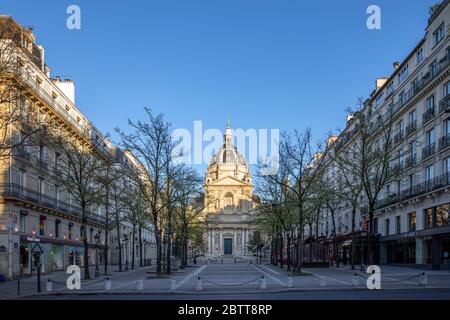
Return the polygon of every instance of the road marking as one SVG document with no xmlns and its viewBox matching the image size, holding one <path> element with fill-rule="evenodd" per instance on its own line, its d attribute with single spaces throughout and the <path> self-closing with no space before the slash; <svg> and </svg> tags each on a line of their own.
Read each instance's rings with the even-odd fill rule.
<svg viewBox="0 0 450 320">
<path fill-rule="evenodd" d="M 204 265 L 197 270 L 178 282 L 177 281 L 176 289 L 178 289 L 182 286 L 189 280 L 193 277 L 197 275 L 204 270 L 207 266 L 208 265 Z"/>
<path fill-rule="evenodd" d="M 259 268 L 252 264 L 252 268 L 253 266 L 254 268 L 267 276 L 282 286 L 285 287 L 285 283 L 279 279 L 275 277 L 263 270 Z"/>
<path fill-rule="evenodd" d="M 336 279 L 330 277 L 324 276 L 308 271 L 307 272 L 317 277 L 322 278 L 328 279 L 339 283 L 348 285 L 352 285 L 352 283 Z"/>
<path fill-rule="evenodd" d="M 258 265 L 260 266 L 267 270 L 268 271 L 277 275 L 278 275 L 282 274 L 264 265 Z"/>
</svg>

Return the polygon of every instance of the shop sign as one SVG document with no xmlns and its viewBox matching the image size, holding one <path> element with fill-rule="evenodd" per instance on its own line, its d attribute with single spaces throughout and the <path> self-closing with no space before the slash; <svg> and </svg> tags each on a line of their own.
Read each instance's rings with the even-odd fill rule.
<svg viewBox="0 0 450 320">
<path fill-rule="evenodd" d="M 42 241 L 38 238 L 32 237 L 27 237 L 27 241 L 30 242 L 40 242 Z"/>
</svg>

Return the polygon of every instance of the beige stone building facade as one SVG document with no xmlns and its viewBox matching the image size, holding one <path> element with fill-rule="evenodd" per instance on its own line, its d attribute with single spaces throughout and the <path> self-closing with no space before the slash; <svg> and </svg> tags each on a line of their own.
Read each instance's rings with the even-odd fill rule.
<svg viewBox="0 0 450 320">
<path fill-rule="evenodd" d="M 205 230 L 204 241 L 206 249 L 205 256 L 211 258 L 226 256 L 243 257 L 249 255 L 248 242 L 255 228 L 250 223 L 252 218 L 257 212 L 253 194 L 253 187 L 250 169 L 242 153 L 234 146 L 232 130 L 228 125 L 225 132 L 223 145 L 212 158 L 207 169 L 204 186 L 205 192 Z"/>
<path fill-rule="evenodd" d="M 21 26 L 8 16 L 0 16 L 1 30 L 12 30 L 12 38 L 5 32 L 0 39 L 2 67 L 6 66 L 3 61 L 8 61 L 8 70 L 2 69 L 2 80 L 8 79 L 8 89 L 15 95 L 11 101 L 3 100 L 1 107 L 2 112 L 13 109 L 21 115 L 20 120 L 1 125 L 1 136 L 6 138 L 2 143 L 3 151 L 8 148 L 8 142 L 19 145 L 10 152 L 2 152 L 0 167 L 0 274 L 6 279 L 12 279 L 20 275 L 35 273 L 37 269 L 32 251 L 34 245 L 39 244 L 43 251 L 41 258 L 41 273 L 49 273 L 55 270 L 64 270 L 70 265 L 95 264 L 96 260 L 101 264 L 104 260 L 103 252 L 107 241 L 109 260 L 116 249 L 116 240 L 112 231 L 105 240 L 105 205 L 90 206 L 86 230 L 83 229 L 80 208 L 61 182 L 60 170 L 64 167 L 64 154 L 49 143 L 45 128 L 58 128 L 58 134 L 78 142 L 94 153 L 107 157 L 120 166 L 125 158 L 121 150 L 113 146 L 105 136 L 84 116 L 75 103 L 75 86 L 72 80 L 63 80 L 58 77 L 51 78 L 49 66 L 44 61 L 44 48 L 35 43 L 36 38 L 31 29 Z M 149 226 L 144 232 L 145 250 L 147 260 L 155 253 L 153 229 Z M 88 261 L 84 261 L 83 233 L 86 235 L 89 244 Z M 124 225 L 123 233 L 131 236 L 130 226 Z M 124 249 L 124 254 L 131 254 L 132 249 Z M 131 246 L 131 240 L 126 245 Z"/>
</svg>

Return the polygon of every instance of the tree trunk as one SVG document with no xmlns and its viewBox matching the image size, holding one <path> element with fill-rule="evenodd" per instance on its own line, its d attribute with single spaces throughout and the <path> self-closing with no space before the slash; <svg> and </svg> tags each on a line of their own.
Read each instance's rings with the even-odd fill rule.
<svg viewBox="0 0 450 320">
<path fill-rule="evenodd" d="M 283 269 L 283 238 L 281 233 L 280 238 L 280 250 L 279 254 L 280 258 L 280 268 Z"/>
<path fill-rule="evenodd" d="M 119 258 L 119 272 L 122 272 L 122 246 L 120 237 L 121 237 L 120 231 L 120 227 L 118 222 L 116 221 L 117 236 L 118 240 Z"/>
<path fill-rule="evenodd" d="M 287 271 L 291 271 L 291 257 L 290 252 L 291 238 L 289 234 L 287 234 L 287 250 L 286 248 L 287 254 Z"/>
<path fill-rule="evenodd" d="M 90 278 L 89 265 L 89 247 L 87 237 L 87 227 L 86 210 L 86 206 L 87 205 L 83 204 L 81 205 L 82 215 L 83 219 L 82 217 L 83 236 L 84 254 L 84 258 L 85 280 L 89 280 Z"/>
<path fill-rule="evenodd" d="M 108 251 L 109 231 L 109 190 L 108 185 L 106 189 L 105 210 L 105 225 L 106 223 L 105 232 L 105 237 L 104 256 L 104 271 L 105 275 L 108 275 Z"/>
<path fill-rule="evenodd" d="M 132 232 L 132 254 L 131 269 L 134 269 L 135 265 L 135 237 L 136 229 L 136 225 L 134 222 Z"/>
<path fill-rule="evenodd" d="M 302 233 L 300 227 L 298 232 L 297 239 L 297 259 L 296 272 L 301 273 L 302 271 L 303 253 L 303 252 Z"/>
<path fill-rule="evenodd" d="M 140 263 L 140 267 L 142 267 L 144 266 L 143 259 L 143 246 L 142 231 L 142 227 L 140 223 L 139 228 L 139 253 Z"/>
<path fill-rule="evenodd" d="M 355 220 L 356 214 L 356 208 L 357 207 L 353 206 L 352 211 L 352 235 L 351 254 L 351 269 L 354 270 L 355 270 L 355 256 L 356 252 L 355 239 L 355 235 L 354 237 L 355 231 L 355 224 L 356 224 Z"/>
</svg>

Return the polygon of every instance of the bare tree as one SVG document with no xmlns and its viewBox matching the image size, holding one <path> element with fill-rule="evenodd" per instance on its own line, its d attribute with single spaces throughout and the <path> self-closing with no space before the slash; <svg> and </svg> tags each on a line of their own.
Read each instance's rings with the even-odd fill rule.
<svg viewBox="0 0 450 320">
<path fill-rule="evenodd" d="M 49 135 L 48 139 L 61 154 L 61 158 L 54 173 L 56 179 L 58 179 L 73 200 L 75 206 L 79 208 L 81 214 L 82 226 L 82 239 L 84 246 L 84 257 L 85 279 L 90 279 L 89 268 L 89 248 L 87 236 L 87 228 L 88 220 L 94 215 L 91 211 L 92 207 L 99 203 L 103 187 L 98 178 L 102 171 L 103 165 L 102 157 L 106 157 L 106 153 L 101 154 L 103 143 L 101 139 L 85 142 L 75 136 L 70 137 L 54 136 Z"/>
<path fill-rule="evenodd" d="M 164 119 L 163 114 L 154 115 L 150 108 L 145 108 L 148 118 L 148 122 L 129 120 L 129 125 L 135 131 L 129 134 L 119 129 L 116 130 L 120 136 L 122 146 L 133 153 L 141 169 L 136 180 L 148 203 L 150 210 L 151 219 L 154 226 L 157 250 L 157 273 L 161 275 L 162 269 L 162 228 L 164 221 L 163 216 L 166 211 L 163 205 L 162 195 L 165 191 L 166 186 L 164 176 L 166 168 L 169 164 L 170 158 L 166 157 L 166 151 L 167 145 L 171 143 L 171 136 L 169 130 L 170 126 Z"/>
<path fill-rule="evenodd" d="M 21 44 L 22 32 L 32 32 L 28 30 L 23 30 L 9 17 L 0 17 L 0 158 L 7 158 L 17 149 L 18 155 L 24 156 L 26 153 L 25 147 L 32 145 L 31 137 L 42 129 L 39 125 L 40 123 L 37 112 L 31 108 L 31 103 L 26 100 L 24 87 L 21 82 L 30 78 L 29 77 L 31 66 L 35 57 L 30 54 Z"/>
<path fill-rule="evenodd" d="M 334 148 L 339 153 L 343 152 L 351 156 L 350 161 L 341 156 L 337 162 L 348 166 L 343 172 L 347 172 L 350 178 L 354 176 L 356 180 L 356 188 L 353 193 L 357 192 L 359 182 L 361 184 L 363 193 L 367 202 L 369 222 L 369 237 L 368 241 L 369 257 L 369 263 L 374 263 L 375 257 L 373 248 L 374 236 L 374 217 L 377 206 L 377 202 L 384 187 L 393 179 L 400 175 L 400 167 L 395 165 L 395 162 L 399 160 L 399 156 L 394 152 L 393 145 L 394 132 L 393 127 L 392 108 L 383 114 L 378 113 L 381 111 L 372 112 L 360 97 L 358 101 L 358 107 L 352 114 L 351 120 L 355 124 L 349 127 L 353 130 L 342 133 Z"/>
</svg>

